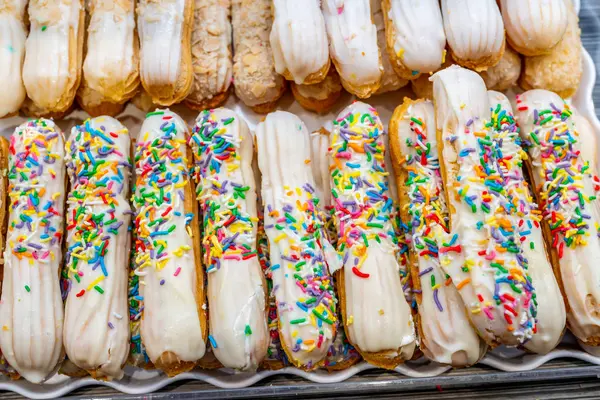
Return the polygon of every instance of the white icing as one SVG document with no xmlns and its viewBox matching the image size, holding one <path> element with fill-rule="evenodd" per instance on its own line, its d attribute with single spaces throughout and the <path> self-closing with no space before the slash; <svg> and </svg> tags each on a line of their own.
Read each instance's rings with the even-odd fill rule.
<svg viewBox="0 0 600 400">
<path fill-rule="evenodd" d="M 277 73 L 283 74 L 288 70 L 296 84 L 302 84 L 308 75 L 319 72 L 329 63 L 329 49 L 324 19 L 320 7 L 320 0 L 307 0 L 303 1 L 291 0 L 273 0 L 274 19 L 270 35 L 270 40 Z"/>
<path fill-rule="evenodd" d="M 3 6 L 0 5 L 0 80 L 3 84 L 3 90 L 0 96 L 0 118 L 18 111 L 25 98 L 25 89 L 22 79 L 22 70 L 25 54 L 25 48 L 26 32 L 23 20 L 27 1 L 22 0 L 5 1 Z"/>
<path fill-rule="evenodd" d="M 410 70 L 424 73 L 437 71 L 441 67 L 446 43 L 446 38 L 443 26 L 442 17 L 438 0 L 389 0 L 390 8 L 387 17 L 388 29 L 393 31 L 393 50 L 404 66 Z"/>
<path fill-rule="evenodd" d="M 59 271 L 62 261 L 63 212 L 65 179 L 63 133 L 52 120 L 34 120 L 18 126 L 11 138 L 11 151 L 9 159 L 9 187 L 8 194 L 11 202 L 8 219 L 8 230 L 4 255 L 4 277 L 0 307 L 0 346 L 7 361 L 23 377 L 33 383 L 40 383 L 50 376 L 64 356 L 62 350 L 63 304 L 59 282 Z M 26 222 L 20 218 L 25 215 L 32 219 Z M 21 172 L 28 177 L 24 181 Z M 40 167 L 35 167 L 33 163 L 38 163 Z M 37 205 L 31 202 L 36 199 Z"/>
</svg>

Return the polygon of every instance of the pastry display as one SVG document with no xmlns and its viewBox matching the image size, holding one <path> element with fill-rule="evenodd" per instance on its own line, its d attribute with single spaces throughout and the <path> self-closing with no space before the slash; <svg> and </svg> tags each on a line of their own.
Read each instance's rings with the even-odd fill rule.
<svg viewBox="0 0 600 400">
<path fill-rule="evenodd" d="M 502 174 L 503 184 L 510 205 L 504 208 L 508 210 L 522 249 L 522 255 L 528 262 L 528 274 L 535 288 L 536 297 L 532 300 L 536 305 L 536 327 L 534 336 L 524 344 L 525 349 L 535 353 L 545 354 L 554 349 L 560 341 L 565 329 L 566 318 L 564 300 L 554 274 L 556 259 L 551 253 L 547 252 L 544 237 L 544 231 L 541 213 L 531 194 L 531 188 L 525 179 L 524 168 L 529 165 L 529 159 L 523 149 L 518 126 L 515 120 L 511 104 L 506 96 L 499 92 L 488 91 L 491 113 L 491 118 L 489 123 L 492 127 L 491 139 L 498 155 L 498 165 Z"/>
<path fill-rule="evenodd" d="M 481 338 L 492 347 L 502 344 L 510 346 L 523 345 L 536 332 L 537 296 L 528 273 L 529 265 L 525 256 L 517 224 L 511 212 L 512 199 L 504 180 L 502 152 L 496 149 L 493 141 L 494 127 L 490 125 L 491 115 L 487 90 L 482 78 L 475 72 L 456 66 L 452 66 L 433 75 L 435 115 L 441 174 L 446 190 L 446 203 L 449 210 L 449 239 L 443 242 L 439 249 L 440 263 L 463 299 L 468 317 Z"/>
<path fill-rule="evenodd" d="M 135 211 L 134 232 L 136 241 L 135 250 L 135 273 L 138 277 L 139 300 L 144 303 L 140 329 L 141 339 L 148 357 L 155 367 L 172 376 L 192 369 L 205 352 L 207 335 L 204 272 L 201 264 L 198 208 L 188 170 L 192 162 L 192 156 L 187 144 L 189 132 L 185 123 L 179 116 L 168 110 L 157 110 L 148 114 L 142 126 L 135 146 L 136 188 L 131 200 Z"/>
<path fill-rule="evenodd" d="M 273 23 L 270 35 L 270 41 L 277 73 L 281 74 L 288 80 L 293 81 L 298 85 L 303 84 L 308 85 L 321 82 L 327 75 L 330 65 L 329 49 L 326 28 L 319 0 L 307 0 L 300 2 L 293 0 L 273 0 Z"/>
<path fill-rule="evenodd" d="M 391 369 L 412 357 L 416 344 L 415 332 L 410 308 L 405 300 L 399 272 L 400 268 L 395 254 L 398 250 L 398 242 L 392 224 L 393 202 L 389 194 L 387 173 L 383 166 L 385 148 L 383 139 L 384 129 L 376 111 L 366 103 L 356 102 L 342 111 L 335 121 L 331 135 L 331 187 L 335 211 L 335 223 L 338 234 L 337 249 L 342 258 L 343 268 L 335 274 L 344 324 L 349 341 L 367 362 L 380 367 Z"/>
<path fill-rule="evenodd" d="M 232 14 L 234 61 L 233 71 L 236 96 L 247 106 L 257 113 L 268 113 L 274 109 L 278 100 L 283 94 L 285 90 L 285 79 L 276 72 L 273 54 L 269 38 L 273 20 L 271 1 L 267 0 L 232 0 Z"/>
<path fill-rule="evenodd" d="M 396 174 L 401 216 L 409 228 L 409 265 L 418 311 L 415 322 L 419 333 L 420 348 L 430 360 L 456 367 L 463 367 L 475 364 L 485 354 L 485 347 L 470 324 L 461 296 L 440 263 L 440 250 L 444 248 L 444 244 L 456 245 L 459 237 L 450 235 L 448 209 L 445 199 L 437 149 L 436 130 L 433 102 L 426 100 L 413 101 L 406 98 L 403 104 L 396 108 L 390 122 L 390 144 L 394 167 Z"/>
<path fill-rule="evenodd" d="M 334 64 L 340 76 L 343 87 L 349 92 L 360 98 L 365 98 L 369 97 L 378 90 L 381 84 L 383 69 L 380 50 L 377 44 L 377 29 L 372 18 L 370 0 L 323 0 L 322 9 L 326 24 L 331 56 Z"/>
<path fill-rule="evenodd" d="M 276 299 L 280 341 L 288 359 L 293 365 L 306 370 L 311 370 L 323 364 L 336 332 L 337 319 L 336 314 L 337 303 L 329 271 L 339 263 L 338 257 L 326 236 L 319 206 L 320 199 L 315 195 L 315 184 L 310 163 L 310 141 L 309 134 L 303 122 L 293 114 L 278 111 L 270 114 L 257 126 L 256 135 L 258 154 L 258 163 L 262 177 L 262 199 L 264 203 L 265 229 L 269 243 L 274 295 Z"/>
<path fill-rule="evenodd" d="M 505 47 L 505 37 L 504 26 L 501 15 L 495 0 L 441 0 L 441 6 L 446 37 L 452 57 L 457 64 L 478 71 L 484 70 L 497 64 L 503 55 Z"/>
<path fill-rule="evenodd" d="M 500 0 L 499 2 L 506 31 L 507 40 L 516 51 L 527 56 L 535 56 L 549 53 L 561 40 L 567 28 L 568 19 L 566 2 L 571 0 Z"/>
<path fill-rule="evenodd" d="M 5 92 L 0 96 L 0 118 L 12 116 L 16 114 L 25 99 L 26 93 L 22 78 L 22 70 L 25 54 L 25 45 L 27 34 L 27 29 L 25 25 L 25 11 L 27 4 L 27 0 L 6 0 L 0 10 L 0 49 L 4 49 L 0 53 L 0 83 L 1 81 Z"/>
<path fill-rule="evenodd" d="M 198 111 L 217 107 L 223 104 L 228 98 L 232 81 L 232 71 L 233 65 L 231 44 L 232 40 L 231 13 L 231 0 L 195 0 L 194 15 L 194 27 L 192 35 L 192 48 L 193 82 L 191 91 L 185 101 L 186 106 Z"/>
<path fill-rule="evenodd" d="M 196 121 L 189 142 L 194 155 L 195 165 L 194 175 L 197 186 L 197 194 L 203 219 L 202 228 L 202 242 L 208 279 L 207 297 L 210 309 L 209 318 L 210 342 L 216 358 L 226 367 L 242 370 L 255 370 L 266 355 L 269 335 L 267 325 L 265 280 L 257 254 L 257 210 L 256 187 L 252 168 L 253 140 L 246 122 L 231 110 L 219 108 L 201 112 Z"/>
<path fill-rule="evenodd" d="M 128 130 L 113 117 L 100 117 L 85 121 L 73 129 L 66 145 L 66 162 L 70 185 L 70 190 L 67 199 L 65 274 L 68 280 L 64 327 L 64 345 L 69 360 L 80 368 L 87 371 L 95 378 L 118 379 L 123 376 L 123 367 L 127 359 L 129 347 L 129 329 L 127 295 L 127 283 L 131 241 L 129 230 L 132 212 L 128 202 L 130 182 L 130 139 Z"/>
<path fill-rule="evenodd" d="M 186 98 L 192 88 L 193 76 L 192 54 L 191 50 L 192 30 L 194 26 L 194 0 L 170 0 L 166 1 L 150 0 L 140 0 L 137 4 L 137 28 L 140 44 L 140 73 L 142 85 L 155 103 L 162 106 L 169 106 Z"/>
<path fill-rule="evenodd" d="M 504 54 L 498 63 L 484 71 L 479 72 L 489 90 L 503 91 L 517 85 L 517 82 L 520 76 L 522 68 L 522 61 L 520 56 L 510 46 L 506 46 Z"/>
<path fill-rule="evenodd" d="M 294 82 L 290 83 L 292 93 L 296 101 L 305 109 L 322 114 L 328 113 L 335 105 L 342 93 L 343 88 L 338 74 L 335 68 L 330 68 L 328 74 L 323 81 L 315 84 L 307 85 L 299 85 Z"/>
<path fill-rule="evenodd" d="M 393 67 L 399 76 L 405 79 L 415 79 L 419 74 L 435 72 L 441 67 L 444 57 L 446 42 L 446 38 L 439 1 L 435 0 L 416 1 L 412 0 L 383 0 L 382 5 L 386 30 L 386 47 Z"/>
<path fill-rule="evenodd" d="M 600 240 L 597 234 L 597 227 L 600 220 L 599 209 L 595 205 L 597 184 L 591 175 L 595 174 L 587 160 L 582 160 L 578 130 L 573 121 L 571 109 L 557 94 L 543 90 L 532 90 L 516 97 L 516 119 L 520 127 L 521 138 L 527 143 L 532 169 L 531 177 L 536 187 L 535 193 L 542 213 L 544 228 L 549 231 L 549 244 L 558 262 L 558 268 L 555 273 L 565 296 L 567 315 L 567 324 L 572 333 L 585 345 L 600 346 L 600 323 L 596 298 L 600 298 L 598 283 L 600 271 L 597 266 L 600 261 Z"/>
<path fill-rule="evenodd" d="M 10 140 L 8 172 L 8 194 L 10 201 L 8 212 L 8 228 L 4 253 L 4 269 L 0 307 L 0 319 L 2 323 L 0 334 L 0 346 L 7 361 L 22 377 L 33 383 L 41 383 L 53 374 L 64 357 L 63 346 L 63 303 L 59 281 L 59 272 L 62 259 L 62 249 L 65 188 L 64 140 L 62 131 L 53 121 L 41 119 L 28 121 L 16 128 Z"/>
<path fill-rule="evenodd" d="M 89 23 L 87 29 L 86 53 L 84 58 L 82 80 L 77 95 L 78 102 L 82 108 L 92 116 L 109 115 L 116 115 L 123 109 L 124 103 L 135 95 L 138 89 L 140 81 L 139 74 L 139 44 L 135 24 L 135 2 L 131 0 L 88 0 Z"/>
<path fill-rule="evenodd" d="M 541 89 L 552 91 L 564 99 L 573 96 L 579 86 L 583 72 L 582 67 L 582 51 L 581 32 L 578 23 L 578 17 L 569 1 L 566 1 L 568 22 L 566 32 L 559 43 L 548 54 L 530 57 L 524 57 L 523 69 L 519 84 L 524 90 Z"/>
<path fill-rule="evenodd" d="M 39 110 L 36 114 L 62 113 L 70 108 L 73 102 L 80 83 L 83 58 L 84 28 L 84 18 L 85 14 L 82 0 L 30 0 L 28 10 L 30 25 L 30 32 L 26 42 L 23 69 L 23 82 L 26 89 L 28 98 L 33 102 L 35 109 Z"/>
</svg>

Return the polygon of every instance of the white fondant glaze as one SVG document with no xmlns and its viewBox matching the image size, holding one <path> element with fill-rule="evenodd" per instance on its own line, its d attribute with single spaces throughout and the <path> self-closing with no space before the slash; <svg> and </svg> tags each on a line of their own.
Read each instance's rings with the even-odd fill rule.
<svg viewBox="0 0 600 400">
<path fill-rule="evenodd" d="M 25 89 L 22 78 L 22 71 L 25 54 L 25 43 L 27 34 L 23 19 L 27 2 L 26 0 L 6 0 L 0 7 L 0 82 L 2 82 L 3 90 L 0 96 L 0 118 L 18 112 L 19 109 L 25 98 Z"/>
</svg>

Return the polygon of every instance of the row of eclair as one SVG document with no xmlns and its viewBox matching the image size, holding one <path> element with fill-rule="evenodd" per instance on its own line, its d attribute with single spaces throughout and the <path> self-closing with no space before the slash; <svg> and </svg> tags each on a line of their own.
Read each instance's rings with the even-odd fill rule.
<svg viewBox="0 0 600 400">
<path fill-rule="evenodd" d="M 29 116 L 62 116 L 69 111 L 75 99 L 92 116 L 117 114 L 144 87 L 133 103 L 145 110 L 182 102 L 194 109 L 214 108 L 225 103 L 233 84 L 237 97 L 255 111 L 265 113 L 273 110 L 290 80 L 293 94 L 300 104 L 312 111 L 326 112 L 335 104 L 343 88 L 361 98 L 401 88 L 410 82 L 418 96 L 430 96 L 429 75 L 445 65 L 455 63 L 481 72 L 490 88 L 502 90 L 518 83 L 525 89 L 543 88 L 555 91 L 565 98 L 571 96 L 577 88 L 581 74 L 581 44 L 577 17 L 569 0 L 501 0 L 468 0 L 349 0 L 138 0 L 91 0 L 83 4 L 83 0 L 30 0 L 9 0 L 0 5 L 0 81 L 7 89 L 0 97 L 0 118 L 16 114 L 21 109 Z M 521 58 L 512 48 L 524 56 L 523 68 Z"/>
<path fill-rule="evenodd" d="M 454 65 L 433 75 L 434 100 L 407 100 L 394 111 L 388 138 L 376 111 L 366 103 L 354 102 L 335 119 L 331 133 L 323 131 L 310 135 L 301 119 L 287 112 L 270 113 L 257 127 L 254 138 L 245 122 L 232 111 L 221 108 L 200 112 L 191 133 L 182 119 L 168 109 L 149 112 L 133 147 L 127 129 L 111 117 L 96 117 L 74 128 L 65 144 L 61 130 L 49 119 L 32 120 L 18 127 L 1 153 L 8 169 L 0 217 L 7 215 L 0 317 L 0 347 L 12 374 L 40 383 L 53 374 L 66 356 L 76 367 L 98 379 L 122 378 L 126 362 L 175 375 L 193 368 L 223 366 L 240 370 L 281 367 L 287 363 L 308 370 L 321 366 L 331 369 L 345 368 L 361 358 L 375 365 L 391 369 L 416 355 L 417 345 L 429 359 L 461 368 L 476 363 L 488 348 L 503 344 L 546 354 L 560 342 L 566 323 L 580 341 L 591 346 L 600 344 L 598 265 L 600 258 L 599 221 L 594 132 L 557 94 L 536 89 L 516 97 L 513 105 L 499 92 L 488 92 L 482 78 L 474 72 Z M 391 160 L 386 161 L 386 146 L 391 147 Z"/>
</svg>

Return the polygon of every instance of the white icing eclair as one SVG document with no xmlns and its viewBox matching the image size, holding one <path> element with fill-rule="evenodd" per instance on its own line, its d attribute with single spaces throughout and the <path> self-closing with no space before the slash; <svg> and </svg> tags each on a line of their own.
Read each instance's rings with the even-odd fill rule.
<svg viewBox="0 0 600 400">
<path fill-rule="evenodd" d="M 140 0 L 137 4 L 137 27 L 140 44 L 140 71 L 141 81 L 144 88 L 152 98 L 153 102 L 162 106 L 168 106 L 181 101 L 188 95 L 192 87 L 193 77 L 191 46 L 191 40 L 194 18 L 193 12 L 194 6 L 194 0 Z"/>
<path fill-rule="evenodd" d="M 517 82 L 520 76 L 522 68 L 522 61 L 520 55 L 513 50 L 510 46 L 506 46 L 504 54 L 498 63 L 484 71 L 479 72 L 489 90 L 503 91 L 517 85 Z"/>
<path fill-rule="evenodd" d="M 128 202 L 130 182 L 130 139 L 128 130 L 116 119 L 109 117 L 101 117 L 88 120 L 73 128 L 66 146 L 66 164 L 70 181 L 66 225 L 67 236 L 65 265 L 63 271 L 68 283 L 63 336 L 66 352 L 70 361 L 96 378 L 119 379 L 123 376 L 123 368 L 129 352 L 129 328 L 127 296 L 127 281 L 131 243 L 129 232 L 131 209 Z"/>
<path fill-rule="evenodd" d="M 536 329 L 535 319 L 536 309 L 535 292 L 528 275 L 528 265 L 517 232 L 517 227 L 509 212 L 511 203 L 503 180 L 500 155 L 495 150 L 492 139 L 493 130 L 489 123 L 491 116 L 487 90 L 481 77 L 475 72 L 456 66 L 452 66 L 433 75 L 435 114 L 440 163 L 449 211 L 450 237 L 461 241 L 452 243 L 448 241 L 439 248 L 440 260 L 442 266 L 459 292 L 467 308 L 467 313 L 473 325 L 483 339 L 491 346 L 502 344 L 513 346 L 521 345 L 531 338 Z"/>
<path fill-rule="evenodd" d="M 384 168 L 384 129 L 375 109 L 364 103 L 356 102 L 343 110 L 336 119 L 330 136 L 331 144 L 331 176 L 336 228 L 338 232 L 337 249 L 343 260 L 343 268 L 336 276 L 345 328 L 350 342 L 365 360 L 380 367 L 391 369 L 412 357 L 416 344 L 415 332 L 410 308 L 405 300 L 400 275 L 400 267 L 397 260 L 398 242 L 391 220 L 394 209 L 388 186 L 388 174 Z"/>
<path fill-rule="evenodd" d="M 282 346 L 292 364 L 303 369 L 310 370 L 322 365 L 336 332 L 336 298 L 333 291 L 333 284 L 328 268 L 335 268 L 334 264 L 339 262 L 337 255 L 325 235 L 321 212 L 318 207 L 319 200 L 314 193 L 314 180 L 310 164 L 310 139 L 306 126 L 298 117 L 290 113 L 278 111 L 270 114 L 257 127 L 256 134 L 259 167 L 262 175 L 262 198 L 264 205 L 265 230 L 269 241 L 273 290 L 276 299 L 279 322 L 279 332 Z"/>
<path fill-rule="evenodd" d="M 3 92 L 0 96 L 0 118 L 16 115 L 24 100 L 26 94 L 22 78 L 22 71 L 25 54 L 25 44 L 27 33 L 24 19 L 27 0 L 6 0 L 0 7 L 0 81 L 2 84 Z"/>
<path fill-rule="evenodd" d="M 383 0 L 382 4 L 386 29 L 386 47 L 393 66 L 398 75 L 405 79 L 414 79 L 421 73 L 429 73 L 437 71 L 441 67 L 445 54 L 446 38 L 439 4 L 439 0 Z"/>
<path fill-rule="evenodd" d="M 84 60 L 82 82 L 77 94 L 78 102 L 84 110 L 93 116 L 108 115 L 115 115 L 123 109 L 124 103 L 135 95 L 138 89 L 140 81 L 139 74 L 139 43 L 135 28 L 135 2 L 131 0 L 90 0 L 88 4 L 89 10 L 89 23 L 87 29 L 86 54 Z"/>
<path fill-rule="evenodd" d="M 396 108 L 390 122 L 390 145 L 394 168 L 397 172 L 397 183 L 401 215 L 409 230 L 409 264 L 418 311 L 416 322 L 419 333 L 421 351 L 431 360 L 456 367 L 464 367 L 475 364 L 485 353 L 485 346 L 471 325 L 465 311 L 465 303 L 440 264 L 439 250 L 447 242 L 452 245 L 459 241 L 449 235 L 448 210 L 445 200 L 438 156 L 433 102 L 426 100 L 413 101 L 405 98 L 403 104 Z"/>
<path fill-rule="evenodd" d="M 4 272 L 0 314 L 2 329 L 0 333 L 0 347 L 9 364 L 23 377 L 34 384 L 42 382 L 54 373 L 59 362 L 64 358 L 63 345 L 63 303 L 59 281 L 59 271 L 62 260 L 62 248 L 65 189 L 64 142 L 63 133 L 53 121 L 42 119 L 29 121 L 17 127 L 11 138 L 8 175 L 9 181 L 8 194 L 10 198 L 8 229 L 4 254 Z"/>
<path fill-rule="evenodd" d="M 83 53 L 84 33 L 84 10 L 82 0 L 31 0 L 28 9 L 30 24 L 30 32 L 26 42 L 26 49 L 23 70 L 23 80 L 28 96 L 42 114 L 58 113 L 68 110 L 72 104 L 80 83 Z"/>
<path fill-rule="evenodd" d="M 560 42 L 567 28 L 568 18 L 565 0 L 499 0 L 508 42 L 515 50 L 524 55 L 531 56 L 546 54 Z"/>
<path fill-rule="evenodd" d="M 330 62 L 328 40 L 323 15 L 321 11 L 319 0 L 306 0 L 301 2 L 294 0 L 273 0 L 273 24 L 270 35 L 270 42 L 273 53 L 276 71 L 287 79 L 293 81 L 297 84 L 314 84 L 324 80 L 330 67 Z"/>
<path fill-rule="evenodd" d="M 498 63 L 504 51 L 505 45 L 505 37 L 504 26 L 501 15 L 495 0 L 441 0 L 441 5 L 446 36 L 452 57 L 457 64 L 478 71 L 484 70 Z"/>
<path fill-rule="evenodd" d="M 236 96 L 246 105 L 256 112 L 261 113 L 268 113 L 274 109 L 278 100 L 283 94 L 286 88 L 285 79 L 276 72 L 273 54 L 269 38 L 272 25 L 272 0 L 232 0 L 232 15 L 234 58 L 233 74 Z"/>
<path fill-rule="evenodd" d="M 232 41 L 231 14 L 231 0 L 195 0 L 194 15 L 194 27 L 192 35 L 192 59 L 194 79 L 191 92 L 185 100 L 186 105 L 195 110 L 211 109 L 222 105 L 227 99 L 229 95 L 229 89 L 232 82 L 232 71 L 233 65 L 231 45 Z"/>
<path fill-rule="evenodd" d="M 195 178 L 200 209 L 204 219 L 202 225 L 202 239 L 208 282 L 208 294 L 210 334 L 209 339 L 216 358 L 226 367 L 242 370 L 255 370 L 266 355 L 268 344 L 266 305 L 266 285 L 257 254 L 257 210 L 256 187 L 252 168 L 253 148 L 253 139 L 245 121 L 232 111 L 224 108 L 202 111 L 197 118 L 189 142 L 195 158 Z"/>
<path fill-rule="evenodd" d="M 542 223 L 542 215 L 532 197 L 530 188 L 525 178 L 523 169 L 529 161 L 526 153 L 521 146 L 521 140 L 510 102 L 506 96 L 499 92 L 488 91 L 491 113 L 492 139 L 496 154 L 498 154 L 498 164 L 502 172 L 503 183 L 509 202 L 508 210 L 518 238 L 522 245 L 523 255 L 528 261 L 528 272 L 536 291 L 536 296 L 533 301 L 537 303 L 536 330 L 534 336 L 523 346 L 528 350 L 535 353 L 545 354 L 554 349 L 560 341 L 565 330 L 566 316 L 563 297 L 554 275 L 556 260 L 546 251 Z"/>
<path fill-rule="evenodd" d="M 141 323 L 141 339 L 151 362 L 170 376 L 191 370 L 204 354 L 207 331 L 205 304 L 204 273 L 201 267 L 200 243 L 197 204 L 188 171 L 192 161 L 187 142 L 189 131 L 184 121 L 176 114 L 168 110 L 157 110 L 148 114 L 141 128 L 135 148 L 136 190 L 132 198 L 135 214 L 134 232 L 136 240 L 135 253 L 135 273 L 139 278 L 139 295 L 144 307 Z"/>
<path fill-rule="evenodd" d="M 600 263 L 600 240 L 597 232 L 600 216 L 596 201 L 596 186 L 590 166 L 581 156 L 581 146 L 577 129 L 573 122 L 572 110 L 557 94 L 543 90 L 532 90 L 516 97 L 516 119 L 520 126 L 521 137 L 527 144 L 532 166 L 532 178 L 535 184 L 544 223 L 550 232 L 550 245 L 557 253 L 559 267 L 556 275 L 565 295 L 568 327 L 577 338 L 587 345 L 600 346 L 600 308 L 598 304 L 600 297 L 600 271 L 597 267 Z"/>
<path fill-rule="evenodd" d="M 383 71 L 380 52 L 377 42 L 377 29 L 372 18 L 370 0 L 323 0 L 322 7 L 327 29 L 332 60 L 340 76 L 343 85 L 346 90 L 360 98 L 368 98 L 380 88 Z"/>
<path fill-rule="evenodd" d="M 298 85 L 294 82 L 290 83 L 292 93 L 296 101 L 305 109 L 322 114 L 328 113 L 334 107 L 341 95 L 343 90 L 340 78 L 335 68 L 330 68 L 328 74 L 322 82 L 309 85 Z"/>
</svg>

